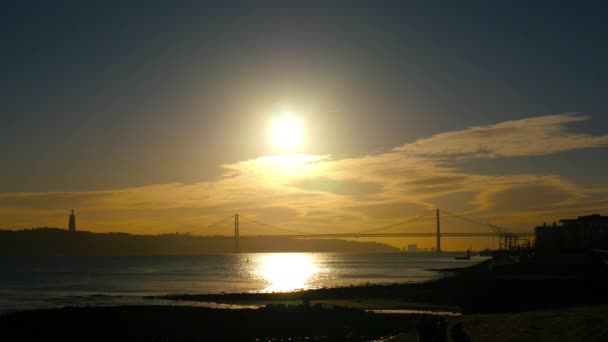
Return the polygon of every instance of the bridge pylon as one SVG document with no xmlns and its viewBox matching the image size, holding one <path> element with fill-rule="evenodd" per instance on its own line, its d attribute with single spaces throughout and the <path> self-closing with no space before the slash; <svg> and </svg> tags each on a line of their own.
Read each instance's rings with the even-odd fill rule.
<svg viewBox="0 0 608 342">
<path fill-rule="evenodd" d="M 238 253 L 240 252 L 239 239 L 239 233 L 240 235 L 239 228 L 239 216 L 240 215 L 236 214 L 234 216 L 234 247 L 233 251 L 234 253 Z"/>
<path fill-rule="evenodd" d="M 441 242 L 440 223 L 440 213 L 439 209 L 436 209 L 436 252 L 439 253 L 441 252 Z"/>
</svg>

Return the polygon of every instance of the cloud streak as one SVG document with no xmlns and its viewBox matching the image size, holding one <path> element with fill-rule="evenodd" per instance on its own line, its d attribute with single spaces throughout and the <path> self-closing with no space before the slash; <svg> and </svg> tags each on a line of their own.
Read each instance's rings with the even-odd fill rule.
<svg viewBox="0 0 608 342">
<path fill-rule="evenodd" d="M 416 155 L 432 155 L 477 158 L 492 158 L 522 156 L 535 156 L 580 149 L 600 147 L 608 145 L 608 135 L 595 136 L 587 134 L 571 132 L 567 130 L 569 124 L 588 120 L 589 117 L 570 114 L 562 114 L 536 117 L 510 121 L 488 126 L 478 126 L 459 131 L 448 132 L 439 134 L 396 148 L 395 151 L 400 151 Z"/>
</svg>

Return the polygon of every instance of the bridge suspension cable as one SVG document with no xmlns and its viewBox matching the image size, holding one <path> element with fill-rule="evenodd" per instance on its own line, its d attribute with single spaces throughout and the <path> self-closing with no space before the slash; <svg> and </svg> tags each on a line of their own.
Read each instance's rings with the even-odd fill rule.
<svg viewBox="0 0 608 342">
<path fill-rule="evenodd" d="M 431 210 L 431 211 L 422 215 L 417 216 L 403 221 L 388 225 L 377 228 L 363 230 L 355 232 L 352 234 L 364 233 L 368 233 L 391 228 L 398 226 L 403 224 L 412 222 L 427 216 L 431 214 L 435 213 L 435 210 Z"/>
<path fill-rule="evenodd" d="M 517 246 L 517 241 L 521 238 L 529 237 L 533 235 L 533 233 L 519 232 L 513 232 L 512 228 L 508 231 L 503 227 L 498 226 L 493 224 L 483 222 L 468 218 L 463 216 L 450 213 L 442 209 L 442 212 L 454 217 L 474 223 L 481 224 L 489 226 L 498 237 L 499 241 L 499 249 L 511 249 Z"/>
<path fill-rule="evenodd" d="M 206 226 L 199 228 L 195 229 L 195 231 L 200 231 L 207 230 L 211 228 L 227 221 L 233 219 L 233 216 L 229 216 L 229 217 L 216 221 Z"/>
<path fill-rule="evenodd" d="M 401 225 L 407 223 L 412 222 L 432 214 L 436 211 L 432 210 L 424 214 L 402 221 L 392 224 L 376 228 L 362 230 L 351 233 L 352 234 L 362 234 L 374 232 L 387 229 Z M 240 215 L 240 217 L 244 219 L 253 223 L 261 225 L 269 228 L 286 232 L 303 235 L 310 234 L 309 232 L 305 232 L 287 229 L 283 228 L 273 225 L 262 222 Z"/>
<path fill-rule="evenodd" d="M 304 235 L 309 233 L 293 230 L 283 228 L 269 224 L 262 222 L 249 218 L 246 217 L 242 215 L 238 215 L 247 221 L 273 229 L 290 233 Z"/>
<path fill-rule="evenodd" d="M 472 223 L 486 226 L 490 227 L 491 230 L 499 234 L 504 234 L 505 232 L 501 227 L 485 222 L 480 221 L 473 219 L 460 215 L 451 213 L 446 211 L 442 209 L 441 212 L 442 212 L 449 215 L 450 216 Z"/>
</svg>

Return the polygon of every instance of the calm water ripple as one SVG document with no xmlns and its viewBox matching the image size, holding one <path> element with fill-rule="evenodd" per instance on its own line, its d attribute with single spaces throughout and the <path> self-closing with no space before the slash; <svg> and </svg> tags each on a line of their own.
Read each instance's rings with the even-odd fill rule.
<svg viewBox="0 0 608 342">
<path fill-rule="evenodd" d="M 0 312 L 34 308 L 54 307 L 72 305 L 160 304 L 141 300 L 141 296 L 180 293 L 267 292 L 354 285 L 370 283 L 379 284 L 413 282 L 421 282 L 439 278 L 446 274 L 434 270 L 472 265 L 486 259 L 454 260 L 454 254 L 445 253 L 440 255 L 427 253 L 355 254 L 329 253 L 253 253 L 197 256 L 136 256 L 112 257 L 0 257 Z"/>
</svg>

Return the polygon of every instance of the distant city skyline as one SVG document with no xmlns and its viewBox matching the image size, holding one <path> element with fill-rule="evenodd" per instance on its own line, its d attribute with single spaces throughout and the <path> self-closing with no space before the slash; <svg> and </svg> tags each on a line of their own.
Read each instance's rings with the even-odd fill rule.
<svg viewBox="0 0 608 342">
<path fill-rule="evenodd" d="M 12 4 L 1 13 L 0 82 L 0 153 L 0 230 L 44 226 L 67 227 L 67 216 L 73 207 L 78 213 L 78 228 L 97 232 L 120 231 L 142 233 L 195 232 L 219 219 L 237 213 L 296 230 L 336 233 L 382 226 L 438 208 L 528 232 L 542 223 L 592 214 L 608 214 L 608 185 L 604 171 L 608 165 L 608 104 L 605 99 L 608 51 L 604 3 L 531 3 L 524 10 L 517 3 L 439 3 L 416 1 L 341 5 L 323 2 L 283 3 L 199 2 L 133 4 L 82 3 L 74 1 L 63 4 Z M 302 136 L 279 150 L 269 131 L 281 107 L 289 107 Z M 416 242 L 419 248 L 434 247 L 434 240 L 383 241 L 401 247 Z M 469 241 L 445 240 L 446 249 L 467 249 Z M 413 228 L 433 229 L 432 218 Z M 263 235 L 265 229 L 241 226 Z M 492 242 L 475 240 L 482 248 Z M 446 230 L 457 225 L 446 220 Z"/>
</svg>

